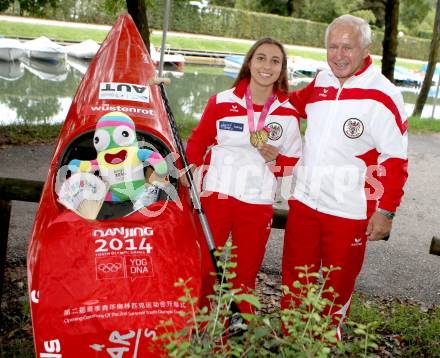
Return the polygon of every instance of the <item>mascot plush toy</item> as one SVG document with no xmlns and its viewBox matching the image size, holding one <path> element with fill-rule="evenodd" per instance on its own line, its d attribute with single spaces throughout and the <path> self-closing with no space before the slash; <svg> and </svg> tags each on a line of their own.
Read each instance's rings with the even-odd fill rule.
<svg viewBox="0 0 440 358">
<path fill-rule="evenodd" d="M 101 178 L 110 186 L 105 200 L 108 201 L 118 202 L 130 200 L 134 203 L 140 200 L 146 195 L 145 178 L 143 169 L 145 161 L 151 165 L 159 177 L 166 177 L 168 170 L 165 159 L 159 153 L 146 149 L 139 149 L 136 134 L 135 126 L 130 117 L 120 112 L 112 112 L 106 114 L 102 117 L 98 121 L 94 135 L 94 146 L 97 152 L 97 159 L 89 161 L 81 161 L 77 159 L 71 160 L 67 167 L 73 172 L 91 172 L 99 170 Z"/>
</svg>

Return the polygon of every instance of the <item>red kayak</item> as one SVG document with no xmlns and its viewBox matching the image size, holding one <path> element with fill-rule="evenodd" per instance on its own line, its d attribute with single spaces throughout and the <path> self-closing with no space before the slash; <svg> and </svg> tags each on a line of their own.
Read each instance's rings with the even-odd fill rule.
<svg viewBox="0 0 440 358">
<path fill-rule="evenodd" d="M 169 174 L 174 164 L 176 148 L 164 103 L 158 85 L 150 84 L 157 73 L 133 20 L 125 13 L 118 20 L 103 43 L 78 88 L 57 142 L 35 221 L 28 253 L 28 281 L 36 357 L 153 357 L 162 355 L 161 342 L 154 339 L 163 332 L 159 322 L 172 319 L 177 330 L 185 325 L 178 311 L 189 311 L 190 307 L 179 301 L 184 292 L 173 284 L 180 278 L 188 280 L 194 296 L 200 293 L 200 254 L 196 238 L 201 235 L 190 204 L 188 190 L 178 186 L 176 178 L 166 182 L 164 167 Z M 108 190 L 100 202 L 93 219 L 78 214 L 83 208 L 73 196 L 65 200 L 63 195 L 91 193 L 96 196 L 97 190 Z M 156 172 L 166 185 L 162 187 L 148 186 L 144 175 L 147 171 L 138 168 Z M 154 201 L 148 201 L 151 188 L 160 190 Z"/>
</svg>

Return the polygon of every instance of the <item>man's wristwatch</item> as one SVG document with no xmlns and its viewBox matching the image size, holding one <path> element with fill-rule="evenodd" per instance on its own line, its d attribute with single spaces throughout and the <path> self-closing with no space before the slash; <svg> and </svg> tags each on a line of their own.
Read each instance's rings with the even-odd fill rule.
<svg viewBox="0 0 440 358">
<path fill-rule="evenodd" d="M 381 208 L 377 208 L 377 210 L 376 211 L 388 218 L 392 220 L 395 216 L 395 213 Z"/>
</svg>

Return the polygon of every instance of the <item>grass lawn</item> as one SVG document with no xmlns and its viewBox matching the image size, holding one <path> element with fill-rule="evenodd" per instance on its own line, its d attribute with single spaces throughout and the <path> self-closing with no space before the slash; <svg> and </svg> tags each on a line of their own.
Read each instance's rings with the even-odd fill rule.
<svg viewBox="0 0 440 358">
<path fill-rule="evenodd" d="M 44 25 L 14 22 L 4 22 L 0 21 L 0 35 L 14 38 L 18 37 L 35 38 L 43 35 L 53 40 L 60 41 L 81 41 L 91 39 L 101 43 L 109 31 L 104 30 L 90 29 L 85 29 Z"/>
<path fill-rule="evenodd" d="M 7 37 L 24 37 L 35 38 L 43 35 L 57 41 L 83 41 L 88 39 L 92 39 L 98 42 L 102 42 L 108 31 L 96 29 L 84 29 L 59 26 L 53 26 L 38 24 L 32 24 L 16 22 L 0 22 L 0 35 Z M 167 34 L 167 45 L 173 48 L 192 50 L 201 50 L 238 53 L 245 54 L 252 43 L 217 40 L 219 41 L 214 41 L 211 39 L 197 38 L 196 34 L 192 37 L 188 38 L 173 34 Z M 319 52 L 296 47 L 297 48 L 287 48 L 288 56 L 299 56 L 321 61 L 326 61 L 326 57 L 325 52 Z M 397 65 L 402 66 L 415 71 L 420 69 L 420 64 L 415 63 L 401 59 L 397 59 Z M 157 47 L 161 45 L 162 36 L 158 34 L 153 34 L 150 41 Z M 380 66 L 380 60 L 374 59 L 375 64 Z"/>
<path fill-rule="evenodd" d="M 440 132 L 440 120 L 424 119 L 423 119 L 416 117 L 410 117 L 409 122 L 409 132 L 412 133 L 425 133 Z"/>
</svg>

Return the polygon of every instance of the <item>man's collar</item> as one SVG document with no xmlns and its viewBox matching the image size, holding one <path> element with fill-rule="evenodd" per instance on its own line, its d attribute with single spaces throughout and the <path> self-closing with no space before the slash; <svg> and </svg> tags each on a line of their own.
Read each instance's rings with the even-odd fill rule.
<svg viewBox="0 0 440 358">
<path fill-rule="evenodd" d="M 354 76 L 357 76 L 365 72 L 367 69 L 372 63 L 372 59 L 370 55 L 369 55 L 365 58 L 364 62 L 364 66 L 355 73 L 354 72 Z"/>
</svg>

